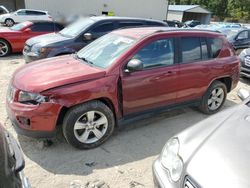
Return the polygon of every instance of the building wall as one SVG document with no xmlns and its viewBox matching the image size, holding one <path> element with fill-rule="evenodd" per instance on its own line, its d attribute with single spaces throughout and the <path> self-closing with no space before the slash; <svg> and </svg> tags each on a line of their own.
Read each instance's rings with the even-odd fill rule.
<svg viewBox="0 0 250 188">
<path fill-rule="evenodd" d="M 80 14 L 84 16 L 95 15 L 101 15 L 103 11 L 108 12 L 113 12 L 115 16 L 122 16 L 139 17 L 157 19 L 161 20 L 165 20 L 167 11 L 166 12 L 167 6 L 167 1 L 165 0 L 106 0 L 60 0 L 25 0 L 26 8 L 39 9 L 46 10 L 50 12 L 52 16 L 65 15 Z"/>
<path fill-rule="evenodd" d="M 9 11 L 14 11 L 21 8 L 24 8 L 24 0 L 0 0 L 0 5 L 2 5 L 6 7 Z"/>
<path fill-rule="evenodd" d="M 179 11 L 168 11 L 167 20 L 172 21 L 173 20 L 177 20 L 181 22 L 182 22 L 183 16 L 183 12 Z"/>
</svg>

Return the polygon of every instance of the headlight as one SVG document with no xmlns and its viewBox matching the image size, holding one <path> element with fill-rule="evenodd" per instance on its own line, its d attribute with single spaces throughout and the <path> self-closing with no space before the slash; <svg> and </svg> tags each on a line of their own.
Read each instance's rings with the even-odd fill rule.
<svg viewBox="0 0 250 188">
<path fill-rule="evenodd" d="M 46 48 L 42 48 L 41 46 L 37 45 L 33 45 L 31 49 L 31 52 L 37 55 L 40 55 L 38 54 L 42 53 L 46 51 Z"/>
<path fill-rule="evenodd" d="M 161 160 L 161 163 L 169 172 L 171 180 L 175 182 L 179 180 L 181 176 L 183 168 L 183 162 L 181 158 L 178 153 L 179 153 L 179 142 L 178 138 L 173 138 L 169 140 L 163 149 L 160 160 Z"/>
<path fill-rule="evenodd" d="M 18 101 L 22 103 L 34 104 L 34 105 L 39 103 L 46 102 L 48 101 L 48 97 L 40 95 L 40 94 L 33 93 L 22 91 L 19 92 Z"/>
</svg>

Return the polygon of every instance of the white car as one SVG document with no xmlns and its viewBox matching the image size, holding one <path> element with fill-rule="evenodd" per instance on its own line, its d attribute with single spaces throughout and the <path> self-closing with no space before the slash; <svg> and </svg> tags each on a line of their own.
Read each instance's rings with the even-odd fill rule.
<svg viewBox="0 0 250 188">
<path fill-rule="evenodd" d="M 52 18 L 47 11 L 34 10 L 28 9 L 20 9 L 15 12 L 5 14 L 1 15 L 0 16 L 0 23 L 3 24 L 4 24 L 9 27 L 13 26 L 16 23 L 18 23 L 26 21 L 32 21 L 36 20 L 43 21 L 52 21 Z"/>
</svg>

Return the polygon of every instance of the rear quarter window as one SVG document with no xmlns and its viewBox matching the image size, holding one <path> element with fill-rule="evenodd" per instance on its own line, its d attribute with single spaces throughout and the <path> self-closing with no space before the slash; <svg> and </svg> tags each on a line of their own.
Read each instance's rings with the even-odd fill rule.
<svg viewBox="0 0 250 188">
<path fill-rule="evenodd" d="M 208 42 L 210 49 L 210 57 L 213 58 L 217 58 L 220 53 L 221 50 L 223 46 L 223 40 L 219 38 L 208 38 Z"/>
</svg>

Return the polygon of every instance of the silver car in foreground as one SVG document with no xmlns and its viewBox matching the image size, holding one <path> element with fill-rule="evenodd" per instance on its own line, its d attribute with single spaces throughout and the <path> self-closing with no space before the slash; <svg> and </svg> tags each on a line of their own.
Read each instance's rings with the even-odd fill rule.
<svg viewBox="0 0 250 188">
<path fill-rule="evenodd" d="M 170 188 L 250 188 L 250 103 L 250 98 L 248 98 L 242 104 L 234 106 L 203 121 L 187 129 L 169 140 L 164 147 L 160 156 L 153 164 L 153 171 L 155 187 Z M 241 90 L 238 94 L 243 100 L 248 97 L 249 93 L 245 90 Z"/>
</svg>

